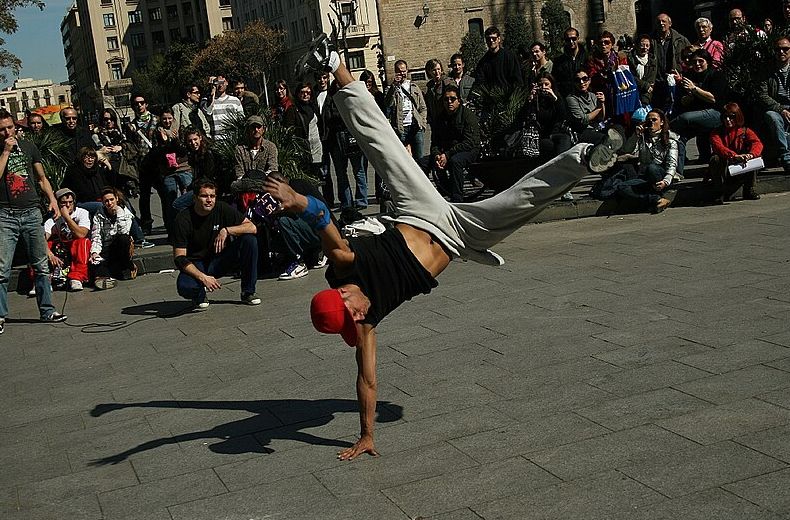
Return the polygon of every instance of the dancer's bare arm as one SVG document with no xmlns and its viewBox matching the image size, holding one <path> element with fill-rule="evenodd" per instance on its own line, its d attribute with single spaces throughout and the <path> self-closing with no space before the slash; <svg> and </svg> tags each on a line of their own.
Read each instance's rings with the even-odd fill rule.
<svg viewBox="0 0 790 520">
<path fill-rule="evenodd" d="M 373 326 L 366 324 L 358 327 L 359 333 L 359 344 L 356 351 L 356 359 L 358 370 L 356 386 L 360 410 L 360 439 L 351 447 L 338 452 L 339 460 L 351 460 L 362 454 L 367 453 L 374 456 L 379 456 L 374 446 L 373 434 L 375 419 L 377 399 L 376 360 L 376 332 Z"/>
<path fill-rule="evenodd" d="M 326 227 L 318 232 L 324 253 L 336 267 L 350 266 L 354 260 L 354 254 L 334 224 L 330 222 Z M 299 214 L 306 210 L 308 203 L 307 197 L 296 192 L 289 185 L 270 176 L 265 183 L 266 190 L 281 204 L 283 210 Z"/>
</svg>

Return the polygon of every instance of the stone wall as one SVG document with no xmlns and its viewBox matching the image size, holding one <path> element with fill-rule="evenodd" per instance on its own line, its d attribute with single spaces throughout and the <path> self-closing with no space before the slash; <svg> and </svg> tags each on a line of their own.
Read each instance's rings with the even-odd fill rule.
<svg viewBox="0 0 790 520">
<path fill-rule="evenodd" d="M 426 61 L 432 58 L 440 59 L 446 65 L 451 55 L 458 51 L 462 37 L 468 32 L 470 20 L 481 19 L 483 28 L 496 24 L 502 31 L 507 13 L 526 13 L 527 20 L 531 19 L 536 38 L 542 40 L 540 12 L 543 2 L 529 0 L 515 1 L 443 0 L 379 0 L 379 14 L 388 82 L 392 79 L 393 63 L 400 58 L 406 60 L 413 71 L 422 70 Z M 635 24 L 634 0 L 603 0 L 606 20 L 601 27 L 617 35 L 634 33 Z M 572 25 L 579 29 L 583 37 L 588 34 L 595 35 L 599 32 L 589 21 L 589 0 L 569 0 L 563 2 L 570 15 Z M 423 3 L 429 6 L 429 16 L 419 28 L 415 26 L 415 18 L 423 15 Z"/>
</svg>

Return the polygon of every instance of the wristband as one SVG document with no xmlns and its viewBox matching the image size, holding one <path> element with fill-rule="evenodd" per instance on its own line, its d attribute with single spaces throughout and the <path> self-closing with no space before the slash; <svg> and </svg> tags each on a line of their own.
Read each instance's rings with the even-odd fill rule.
<svg viewBox="0 0 790 520">
<path fill-rule="evenodd" d="M 306 208 L 299 216 L 316 232 L 324 229 L 330 224 L 331 220 L 329 209 L 327 207 L 324 203 L 312 196 L 306 196 L 308 203 Z"/>
</svg>

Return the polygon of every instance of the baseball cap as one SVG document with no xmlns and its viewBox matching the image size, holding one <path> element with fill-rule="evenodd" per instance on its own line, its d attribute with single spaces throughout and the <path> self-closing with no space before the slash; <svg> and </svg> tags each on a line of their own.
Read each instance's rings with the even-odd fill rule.
<svg viewBox="0 0 790 520">
<path fill-rule="evenodd" d="M 55 196 L 56 200 L 58 200 L 62 197 L 66 195 L 71 194 L 76 200 L 76 196 L 75 194 L 71 189 L 67 188 L 61 188 L 55 192 Z"/>
<path fill-rule="evenodd" d="M 264 122 L 261 116 L 257 115 L 253 115 L 249 117 L 248 117 L 246 121 L 246 126 L 251 126 L 249 125 L 257 124 L 263 126 L 264 126 Z"/>
<path fill-rule="evenodd" d="M 350 312 L 344 303 L 340 293 L 337 289 L 326 289 L 315 294 L 311 303 L 311 317 L 313 325 L 319 332 L 331 334 L 340 334 L 344 341 L 351 347 L 357 347 L 358 337 L 356 324 Z"/>
</svg>

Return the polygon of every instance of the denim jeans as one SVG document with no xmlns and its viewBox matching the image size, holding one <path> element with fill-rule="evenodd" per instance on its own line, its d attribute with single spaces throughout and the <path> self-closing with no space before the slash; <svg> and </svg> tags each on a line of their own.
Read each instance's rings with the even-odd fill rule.
<svg viewBox="0 0 790 520">
<path fill-rule="evenodd" d="M 782 116 L 779 112 L 771 111 L 767 111 L 764 115 L 764 121 L 766 124 L 768 132 L 771 138 L 777 146 L 777 154 L 784 166 L 790 164 L 790 144 L 788 138 L 788 133 L 790 133 L 790 124 Z"/>
<path fill-rule="evenodd" d="M 335 133 L 330 139 L 330 147 L 329 152 L 333 162 L 337 179 L 338 189 L 338 196 L 341 210 L 355 206 L 361 208 L 366 208 L 368 204 L 367 177 L 367 166 L 364 160 L 364 155 L 360 152 L 349 156 L 344 154 L 340 142 L 341 137 L 339 133 Z M 355 180 L 356 186 L 353 199 L 347 171 L 350 162 Z"/>
<path fill-rule="evenodd" d="M 424 130 L 419 128 L 418 124 L 413 122 L 412 124 L 404 127 L 404 131 L 399 135 L 401 142 L 405 145 L 411 145 L 411 153 L 414 160 L 418 161 L 423 157 L 424 139 Z"/>
<path fill-rule="evenodd" d="M 330 140 L 322 143 L 323 151 L 320 166 L 321 191 L 327 205 L 330 209 L 334 206 L 335 202 L 334 187 L 331 175 L 331 157 L 329 152 L 331 137 Z"/>
<path fill-rule="evenodd" d="M 240 267 L 241 273 L 241 289 L 244 294 L 255 293 L 257 277 L 258 257 L 258 244 L 255 234 L 244 234 L 234 238 L 223 250 L 220 254 L 214 256 L 208 263 L 203 261 L 193 261 L 194 265 L 203 273 L 217 278 L 233 272 Z M 204 286 L 197 280 L 188 274 L 181 272 L 177 279 L 177 293 L 185 299 L 200 300 L 205 296 L 206 291 Z"/>
<path fill-rule="evenodd" d="M 169 234 L 176 215 L 176 211 L 173 204 L 180 195 L 182 191 L 186 191 L 192 182 L 192 172 L 180 172 L 165 176 L 162 180 L 162 191 L 160 195 L 162 198 L 161 202 L 164 222 Z"/>
<path fill-rule="evenodd" d="M 677 171 L 682 174 L 684 169 L 685 161 L 686 144 L 691 138 L 696 137 L 701 161 L 706 162 L 710 159 L 711 153 L 710 148 L 709 135 L 712 130 L 721 126 L 721 115 L 719 111 L 714 109 L 706 109 L 702 110 L 686 112 L 681 114 L 671 122 L 670 126 L 671 130 L 679 134 L 680 138 L 678 142 L 678 164 Z"/>
<path fill-rule="evenodd" d="M 7 293 L 10 273 L 16 246 L 21 236 L 27 249 L 28 261 L 34 270 L 36 295 L 40 318 L 45 319 L 56 311 L 52 303 L 52 291 L 49 276 L 49 268 L 47 252 L 47 244 L 45 240 L 41 213 L 38 208 L 20 209 L 0 208 L 0 318 L 4 319 L 8 314 L 8 302 Z"/>
</svg>

